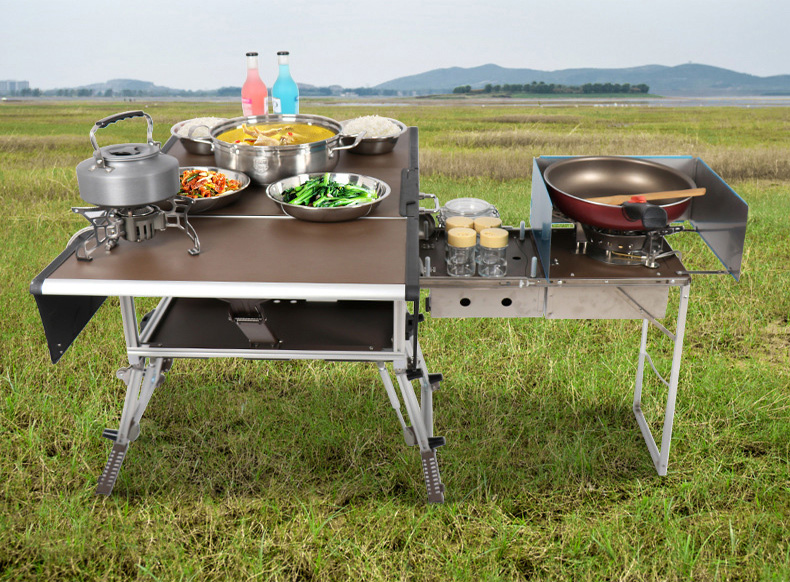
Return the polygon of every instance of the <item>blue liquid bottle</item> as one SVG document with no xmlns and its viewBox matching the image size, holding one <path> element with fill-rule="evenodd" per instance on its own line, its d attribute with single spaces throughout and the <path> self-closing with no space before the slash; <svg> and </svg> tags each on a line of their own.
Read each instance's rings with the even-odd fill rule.
<svg viewBox="0 0 790 582">
<path fill-rule="evenodd" d="M 299 94 L 297 85 L 291 76 L 289 64 L 289 51 L 279 51 L 277 54 L 278 58 L 279 72 L 277 79 L 271 91 L 272 99 L 272 109 L 274 114 L 299 114 Z"/>
</svg>

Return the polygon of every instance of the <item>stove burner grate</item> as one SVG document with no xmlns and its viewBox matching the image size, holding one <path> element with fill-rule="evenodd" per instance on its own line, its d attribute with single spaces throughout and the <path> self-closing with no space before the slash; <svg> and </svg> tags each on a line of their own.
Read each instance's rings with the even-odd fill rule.
<svg viewBox="0 0 790 582">
<path fill-rule="evenodd" d="M 653 269 L 659 266 L 658 260 L 679 253 L 673 250 L 665 250 L 664 236 L 685 230 L 680 226 L 669 226 L 661 229 L 646 231 L 617 231 L 576 223 L 576 251 L 581 254 L 585 254 L 596 260 L 609 264 L 620 265 L 641 265 Z"/>
<path fill-rule="evenodd" d="M 147 205 L 129 208 L 85 207 L 72 207 L 71 211 L 83 216 L 91 225 L 75 234 L 70 243 L 79 236 L 92 229 L 91 236 L 85 239 L 75 253 L 78 260 L 87 261 L 92 260 L 92 254 L 97 248 L 103 247 L 108 254 L 116 246 L 122 238 L 130 242 L 139 242 L 152 239 L 158 231 L 164 231 L 167 227 L 177 228 L 185 233 L 193 242 L 193 247 L 188 250 L 189 255 L 196 255 L 200 253 L 200 243 L 196 232 L 188 220 L 188 213 L 193 201 L 189 198 L 178 197 L 167 201 L 172 206 L 170 210 L 164 210 L 155 205 Z"/>
</svg>

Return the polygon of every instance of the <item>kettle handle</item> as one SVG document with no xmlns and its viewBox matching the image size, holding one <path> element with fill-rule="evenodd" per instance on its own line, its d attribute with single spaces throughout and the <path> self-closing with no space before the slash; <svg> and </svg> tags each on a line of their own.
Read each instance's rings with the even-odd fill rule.
<svg viewBox="0 0 790 582">
<path fill-rule="evenodd" d="M 98 166 L 104 166 L 104 160 L 95 137 L 97 130 L 107 127 L 109 125 L 122 120 L 137 117 L 145 117 L 147 122 L 147 143 L 156 146 L 161 146 L 161 143 L 153 141 L 153 120 L 148 114 L 141 110 L 137 110 L 118 113 L 104 118 L 96 122 L 90 133 L 90 140 L 94 150 L 93 156 Z"/>
</svg>

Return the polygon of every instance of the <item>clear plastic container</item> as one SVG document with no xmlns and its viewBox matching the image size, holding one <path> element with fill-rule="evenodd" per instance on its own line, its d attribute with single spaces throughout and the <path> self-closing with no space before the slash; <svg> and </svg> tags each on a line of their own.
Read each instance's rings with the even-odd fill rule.
<svg viewBox="0 0 790 582">
<path fill-rule="evenodd" d="M 476 236 L 476 232 L 470 228 L 458 227 L 447 232 L 447 240 L 446 265 L 448 275 L 454 277 L 471 277 L 475 275 Z"/>
<path fill-rule="evenodd" d="M 508 233 L 505 229 L 497 228 L 489 228 L 481 231 L 478 252 L 478 272 L 481 277 L 502 277 L 506 275 L 507 271 L 507 263 L 506 254 L 508 242 Z"/>
</svg>

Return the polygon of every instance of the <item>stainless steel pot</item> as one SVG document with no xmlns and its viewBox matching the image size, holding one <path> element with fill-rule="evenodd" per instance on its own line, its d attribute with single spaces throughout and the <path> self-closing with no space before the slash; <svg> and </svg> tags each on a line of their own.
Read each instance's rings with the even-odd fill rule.
<svg viewBox="0 0 790 582">
<path fill-rule="evenodd" d="M 353 148 L 360 142 L 361 134 L 352 144 L 340 145 L 341 124 L 327 117 L 303 114 L 289 115 L 284 114 L 233 118 L 210 129 L 211 140 L 193 139 L 212 144 L 215 160 L 215 165 L 245 173 L 257 184 L 270 184 L 284 178 L 300 174 L 332 171 L 337 165 L 339 160 L 339 151 Z M 300 145 L 256 146 L 245 144 L 233 144 L 220 140 L 216 137 L 227 131 L 239 128 L 244 124 L 275 124 L 277 123 L 300 123 L 319 126 L 333 131 L 335 135 L 327 139 Z"/>
<path fill-rule="evenodd" d="M 129 111 L 110 116 L 96 122 L 90 133 L 90 140 L 94 150 L 93 156 L 79 164 L 76 169 L 81 198 L 87 202 L 103 207 L 120 208 L 132 208 L 161 202 L 176 195 L 180 188 L 178 159 L 163 153 L 160 148 L 161 144 L 153 140 L 153 122 L 150 116 L 142 111 Z M 147 142 L 111 145 L 99 148 L 95 135 L 98 130 L 118 121 L 136 117 L 145 117 L 147 121 Z"/>
<path fill-rule="evenodd" d="M 362 138 L 358 145 L 349 150 L 349 153 L 367 155 L 378 155 L 388 153 L 394 150 L 398 140 L 408 129 L 406 125 L 399 121 L 391 118 L 384 118 L 398 126 L 399 132 L 394 135 L 383 137 L 368 137 L 363 133 Z M 350 143 L 359 134 L 349 134 L 345 133 L 341 139 L 342 143 Z M 344 127 L 351 120 L 347 120 L 340 124 Z"/>
</svg>

